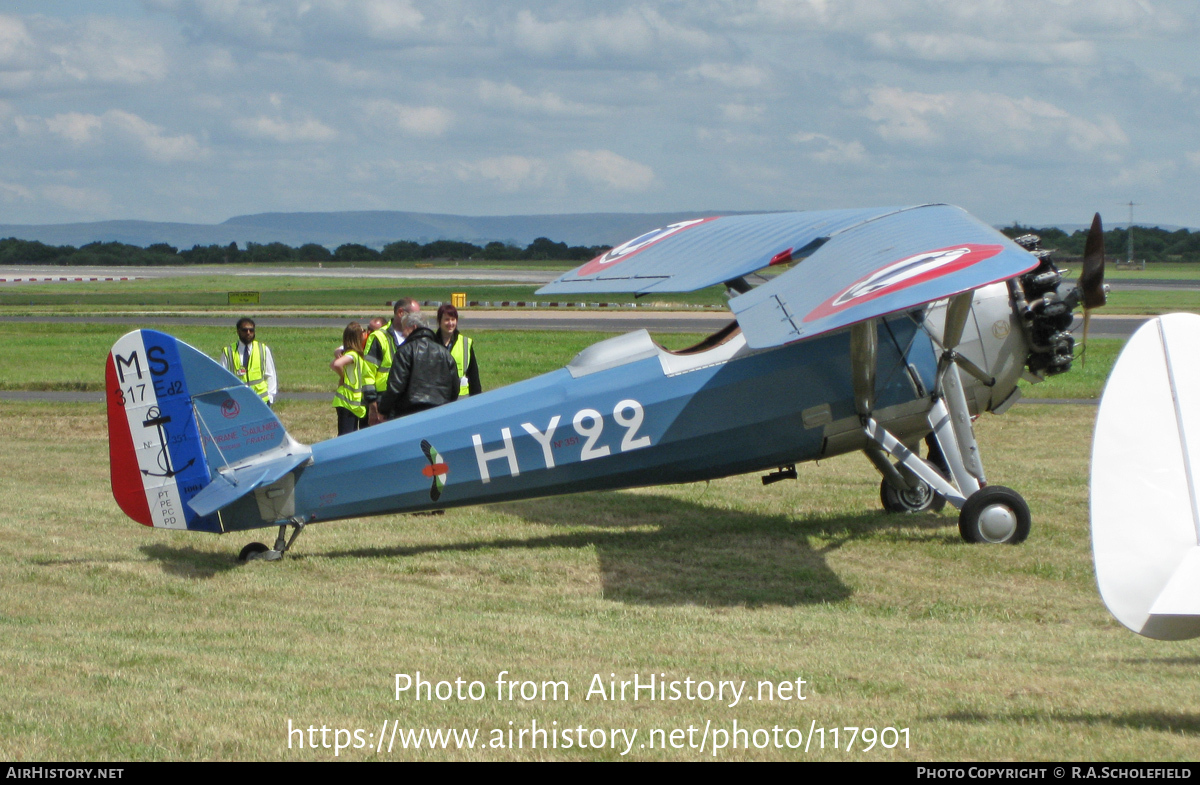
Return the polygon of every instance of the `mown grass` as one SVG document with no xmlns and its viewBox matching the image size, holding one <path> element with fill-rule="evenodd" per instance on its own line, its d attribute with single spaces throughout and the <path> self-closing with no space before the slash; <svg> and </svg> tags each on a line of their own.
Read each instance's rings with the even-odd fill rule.
<svg viewBox="0 0 1200 785">
<path fill-rule="evenodd" d="M 1076 347 L 1077 357 L 1068 372 L 1048 377 L 1038 384 L 1031 384 L 1023 380 L 1018 383 L 1026 398 L 1077 399 L 1096 399 L 1100 397 L 1109 374 L 1126 341 L 1118 339 L 1089 339 L 1086 349 L 1079 343 Z"/>
<path fill-rule="evenodd" d="M 890 516 L 878 512 L 878 476 L 859 455 L 799 467 L 799 480 L 763 487 L 755 477 L 451 510 L 439 517 L 391 516 L 310 527 L 284 562 L 238 565 L 233 557 L 249 536 L 222 537 L 145 529 L 124 518 L 109 495 L 103 406 L 0 403 L 0 673 L 0 755 L 9 760 L 332 759 L 332 750 L 288 748 L 287 726 L 378 729 L 386 718 L 413 727 L 467 727 L 489 732 L 530 726 L 634 729 L 704 727 L 792 728 L 861 726 L 910 728 L 910 749 L 821 749 L 725 751 L 721 758 L 822 760 L 1193 760 L 1200 727 L 1199 644 L 1149 642 L 1122 629 L 1106 614 L 1094 589 L 1087 532 L 1086 477 L 1093 408 L 1028 405 L 977 423 L 990 479 L 1024 492 L 1034 512 L 1034 533 L 1021 547 L 970 546 L 959 540 L 952 515 Z M 584 700 L 594 674 L 628 680 L 635 673 L 681 679 L 805 680 L 807 700 L 724 703 Z M 616 759 L 613 750 L 375 751 L 343 750 L 351 760 Z M 429 680 L 480 680 L 490 688 L 485 701 L 394 700 L 394 674 L 419 672 Z M 515 680 L 566 680 L 570 700 L 496 701 L 493 682 L 506 669 Z M 322 403 L 287 402 L 280 415 L 297 438 L 312 442 L 333 432 L 333 416 Z M 697 751 L 634 748 L 635 759 L 709 759 Z"/>
<path fill-rule="evenodd" d="M 1156 315 L 1175 312 L 1193 312 L 1200 311 L 1200 290 L 1154 290 L 1152 291 L 1116 291 L 1108 293 L 1108 304 L 1096 313 L 1105 315 Z"/>
<path fill-rule="evenodd" d="M 104 364 L 114 342 L 134 327 L 129 325 L 44 323 L 29 324 L 0 322 L 0 389 L 103 391 L 104 387 Z M 475 349 L 485 391 L 565 366 L 581 349 L 613 334 L 584 332 L 472 330 L 466 317 L 462 328 L 475 339 Z M 283 392 L 332 392 L 336 387 L 336 375 L 327 367 L 341 341 L 341 329 L 325 330 L 310 328 L 269 328 L 260 330 L 261 339 L 271 347 Z M 215 358 L 235 336 L 232 327 L 172 326 L 168 332 Z M 687 347 L 704 337 L 696 334 L 655 334 L 661 344 L 673 349 Z M 32 352 L 55 359 L 30 369 L 30 357 Z"/>
<path fill-rule="evenodd" d="M 133 327 L 127 325 L 52 323 L 29 324 L 0 322 L 0 389 L 103 391 L 103 365 L 114 342 Z M 582 349 L 613 334 L 609 333 L 578 332 L 473 330 L 466 315 L 462 327 L 474 338 L 484 389 L 492 389 L 562 367 Z M 289 392 L 316 392 L 335 389 L 335 377 L 327 366 L 341 340 L 340 331 L 309 328 L 264 328 L 259 335 L 272 349 L 280 379 L 280 389 Z M 1036 385 L 1021 382 L 1024 396 L 1036 398 L 1097 398 L 1123 342 L 1115 339 L 1097 339 L 1089 341 L 1087 362 L 1076 361 L 1072 370 Z M 234 338 L 231 327 L 180 326 L 169 327 L 171 334 L 216 358 L 224 345 Z M 684 333 L 654 333 L 654 338 L 669 349 L 680 349 L 698 342 L 703 335 Z M 29 356 L 34 349 L 55 361 L 40 364 L 34 373 L 29 370 Z"/>
<path fill-rule="evenodd" d="M 1145 270 L 1131 269 L 1118 269 L 1111 254 L 1105 270 L 1105 279 L 1113 281 L 1128 280 L 1149 280 L 1153 279 L 1166 280 L 1200 280 L 1200 264 L 1178 262 L 1156 263 L 1148 263 Z"/>
</svg>

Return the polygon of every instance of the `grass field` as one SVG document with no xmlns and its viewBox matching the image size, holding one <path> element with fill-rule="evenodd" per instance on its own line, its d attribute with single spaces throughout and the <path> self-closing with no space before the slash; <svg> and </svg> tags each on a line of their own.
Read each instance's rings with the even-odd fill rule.
<svg viewBox="0 0 1200 785">
<path fill-rule="evenodd" d="M 1096 594 L 1088 544 L 1086 482 L 1092 407 L 1025 405 L 977 424 L 990 478 L 1021 489 L 1033 507 L 1034 533 L 1021 547 L 968 546 L 959 540 L 951 513 L 896 517 L 878 512 L 878 476 L 860 456 L 801 466 L 799 480 L 763 488 L 756 477 L 454 510 L 441 517 L 396 516 L 310 526 L 284 562 L 237 564 L 235 554 L 249 536 L 220 537 L 146 529 L 125 519 L 109 496 L 103 407 L 0 403 L 0 635 L 0 757 L 19 760 L 333 759 L 333 749 L 301 749 L 287 728 L 361 728 L 363 740 L 394 719 L 404 728 L 478 729 L 484 742 L 525 727 L 639 730 L 628 759 L 711 759 L 713 750 L 641 748 L 653 729 L 719 729 L 826 729 L 824 750 L 814 735 L 808 752 L 783 748 L 721 750 L 720 759 L 865 760 L 1194 760 L 1200 717 L 1197 678 L 1200 643 L 1154 643 L 1123 630 L 1107 615 Z M 805 700 L 671 701 L 585 699 L 594 678 L 628 680 L 635 674 L 702 681 L 792 682 L 803 678 Z M 375 752 L 375 738 L 338 756 L 353 760 L 617 759 L 622 749 L 430 749 Z M 481 681 L 488 691 L 480 701 L 395 699 L 395 673 L 416 674 L 430 681 Z M 281 418 L 298 439 L 317 440 L 331 432 L 332 416 L 325 405 L 303 402 L 281 406 Z M 517 681 L 565 681 L 569 698 L 496 700 L 494 683 L 501 670 Z M 830 728 L 908 728 L 908 746 L 845 749 L 847 730 L 834 750 Z"/>
<path fill-rule="evenodd" d="M 103 391 L 103 363 L 115 340 L 132 328 L 125 325 L 93 324 L 82 330 L 78 324 L 60 323 L 29 324 L 0 322 L 0 389 Z M 581 350 L 611 333 L 482 330 L 469 332 L 476 340 L 476 350 L 485 389 L 492 389 L 562 367 Z M 283 392 L 333 392 L 335 377 L 327 366 L 340 339 L 340 332 L 308 328 L 272 328 L 262 334 L 275 356 Z M 1110 339 L 1090 341 L 1088 363 L 1076 362 L 1072 370 L 1035 386 L 1021 381 L 1024 396 L 1036 398 L 1097 398 L 1122 342 Z M 230 328 L 182 326 L 172 329 L 172 334 L 216 358 L 232 336 Z M 705 336 L 685 333 L 655 333 L 654 338 L 669 349 L 680 349 L 693 344 Z M 27 370 L 30 347 L 35 343 L 56 360 L 40 366 L 32 376 Z"/>
</svg>

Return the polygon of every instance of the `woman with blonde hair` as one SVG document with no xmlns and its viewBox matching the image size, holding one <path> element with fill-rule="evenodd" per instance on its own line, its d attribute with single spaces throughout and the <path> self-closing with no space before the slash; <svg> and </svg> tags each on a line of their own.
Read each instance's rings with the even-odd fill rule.
<svg viewBox="0 0 1200 785">
<path fill-rule="evenodd" d="M 363 350 L 366 334 L 361 325 L 356 320 L 347 325 L 343 333 L 343 343 L 329 367 L 339 375 L 340 382 L 333 399 L 333 405 L 337 414 L 337 435 L 340 436 L 367 427 L 367 410 L 363 395 L 364 371 Z"/>
</svg>

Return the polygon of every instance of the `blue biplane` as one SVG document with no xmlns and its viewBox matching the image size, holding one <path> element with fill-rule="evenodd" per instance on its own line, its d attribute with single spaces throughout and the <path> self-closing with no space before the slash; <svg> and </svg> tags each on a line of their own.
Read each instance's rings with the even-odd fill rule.
<svg viewBox="0 0 1200 785">
<path fill-rule="evenodd" d="M 924 205 L 914 207 L 722 216 L 673 224 L 626 242 L 540 289 L 539 294 L 685 292 L 724 283 L 734 320 L 692 348 L 668 352 L 642 330 L 599 342 L 554 372 L 311 446 L 296 442 L 253 391 L 196 349 L 156 330 L 136 330 L 116 341 L 106 365 L 113 494 L 126 514 L 147 526 L 221 533 L 278 526 L 276 545 L 249 544 L 241 558 L 279 559 L 310 523 L 371 515 L 414 512 L 561 494 L 703 480 L 762 471 L 764 484 L 795 476 L 795 464 L 853 451 L 862 451 L 882 474 L 881 499 L 886 509 L 903 513 L 955 505 L 962 537 L 971 542 L 1018 543 L 1030 533 L 1030 510 L 1018 493 L 986 481 L 971 421 L 982 412 L 1002 413 L 1020 396 L 1016 381 L 1066 371 L 1073 360 L 1072 311 L 1104 304 L 1103 254 L 1097 215 L 1079 284 L 1069 285 L 1033 236 L 1011 240 L 954 206 Z"/>
</svg>

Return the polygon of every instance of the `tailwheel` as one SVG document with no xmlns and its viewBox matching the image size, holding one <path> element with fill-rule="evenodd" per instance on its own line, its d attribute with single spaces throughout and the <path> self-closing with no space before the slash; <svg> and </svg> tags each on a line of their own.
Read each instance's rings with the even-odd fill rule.
<svg viewBox="0 0 1200 785">
<path fill-rule="evenodd" d="M 239 554 L 239 561 L 245 562 L 251 560 L 276 561 L 282 559 L 283 555 L 290 549 L 304 528 L 306 522 L 297 518 L 293 518 L 288 523 L 280 524 L 276 541 L 272 549 L 259 542 L 253 542 L 246 545 Z M 287 537 L 287 529 L 289 525 L 294 528 L 290 538 Z"/>
<path fill-rule="evenodd" d="M 960 511 L 959 528 L 962 539 L 970 543 L 1018 544 L 1024 541 L 1030 533 L 1031 517 L 1027 503 L 1017 492 L 1002 486 L 991 485 L 983 487 L 968 498 Z"/>
<path fill-rule="evenodd" d="M 265 544 L 258 542 L 251 542 L 244 547 L 239 554 L 238 561 L 243 562 L 256 558 L 258 555 L 268 551 L 270 549 Z"/>
<path fill-rule="evenodd" d="M 891 486 L 886 479 L 881 481 L 880 492 L 881 503 L 886 511 L 896 513 L 938 512 L 945 506 L 946 502 L 945 498 L 933 491 L 928 484 L 914 478 L 911 482 L 912 486 L 909 490 L 898 490 Z"/>
</svg>

